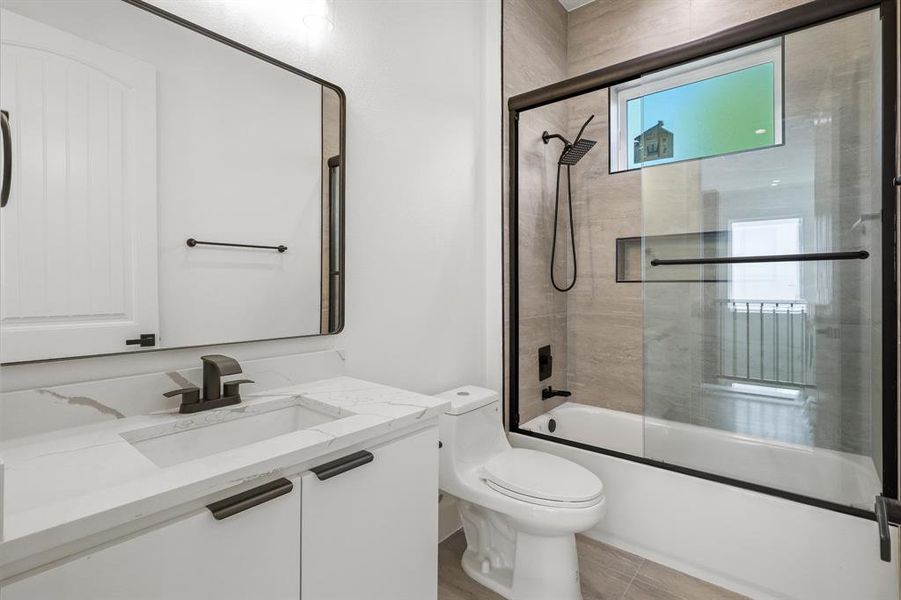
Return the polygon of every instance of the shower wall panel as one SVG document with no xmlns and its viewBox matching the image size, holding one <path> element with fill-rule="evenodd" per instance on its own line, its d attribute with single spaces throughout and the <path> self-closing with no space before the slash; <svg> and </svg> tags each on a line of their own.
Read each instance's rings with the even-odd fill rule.
<svg viewBox="0 0 901 600">
<path fill-rule="evenodd" d="M 537 111 L 522 120 L 520 131 L 520 177 L 521 183 L 519 215 L 520 244 L 519 325 L 519 402 L 522 421 L 529 420 L 560 402 L 542 402 L 540 388 L 549 385 L 565 389 L 567 336 L 565 299 L 552 288 L 549 275 L 553 218 L 554 160 L 552 156 L 560 148 L 543 145 L 540 138 L 542 131 L 561 131 L 566 123 L 566 109 L 562 105 Z M 509 97 L 566 78 L 566 35 L 567 13 L 556 0 L 505 0 L 503 8 L 503 98 L 505 107 Z M 551 344 L 554 358 L 554 376 L 544 381 L 538 380 L 538 347 Z M 505 257 L 509 257 L 508 242 L 508 187 L 504 186 Z M 507 124 L 504 118 L 504 178 L 509 176 Z M 509 338 L 509 314 L 505 312 L 505 343 Z M 509 305 L 509 288 L 505 285 L 505 307 Z M 509 281 L 508 263 L 505 262 L 505 282 Z"/>
</svg>

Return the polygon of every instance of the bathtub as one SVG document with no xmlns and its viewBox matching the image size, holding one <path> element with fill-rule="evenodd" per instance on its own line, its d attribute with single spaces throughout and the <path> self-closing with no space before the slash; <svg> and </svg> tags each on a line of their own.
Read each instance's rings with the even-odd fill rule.
<svg viewBox="0 0 901 600">
<path fill-rule="evenodd" d="M 551 453 L 572 460 L 596 474 L 602 480 L 608 504 L 607 517 L 585 535 L 758 600 L 846 600 L 853 598 L 872 600 L 899 600 L 898 572 L 900 548 L 897 527 L 890 527 L 893 549 L 891 563 L 879 560 L 877 527 L 870 520 L 585 449 L 515 432 L 509 435 L 512 446 Z M 847 504 L 870 507 L 880 487 L 876 472 L 869 458 L 797 445 L 776 443 L 704 427 L 675 423 L 569 402 L 521 425 L 523 430 L 677 464 Z"/>
<path fill-rule="evenodd" d="M 567 402 L 523 424 L 522 429 L 632 455 L 648 458 L 841 504 L 871 509 L 875 497 L 881 493 L 882 485 L 871 457 L 761 439 L 712 428 L 680 423 L 571 402 Z"/>
</svg>

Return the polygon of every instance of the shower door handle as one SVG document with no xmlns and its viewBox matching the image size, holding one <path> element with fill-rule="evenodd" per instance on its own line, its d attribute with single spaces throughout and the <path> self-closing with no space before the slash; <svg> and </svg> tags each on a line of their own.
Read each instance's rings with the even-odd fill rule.
<svg viewBox="0 0 901 600">
<path fill-rule="evenodd" d="M 877 495 L 875 503 L 875 511 L 878 530 L 880 549 L 880 557 L 882 561 L 891 562 L 891 544 L 890 523 L 901 524 L 901 502 L 895 499 Z"/>
</svg>

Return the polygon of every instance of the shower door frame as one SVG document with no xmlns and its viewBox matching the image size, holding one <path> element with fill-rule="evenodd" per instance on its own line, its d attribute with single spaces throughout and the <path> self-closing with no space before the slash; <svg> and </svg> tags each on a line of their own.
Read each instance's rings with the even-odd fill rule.
<svg viewBox="0 0 901 600">
<path fill-rule="evenodd" d="M 519 119 L 520 113 L 636 79 L 647 73 L 716 54 L 873 9 L 880 10 L 882 34 L 881 65 L 882 76 L 881 181 L 882 216 L 882 468 L 883 496 L 898 499 L 898 438 L 897 355 L 898 333 L 896 198 L 898 193 L 896 156 L 898 108 L 896 59 L 897 13 L 896 0 L 814 0 L 808 3 L 737 26 L 700 39 L 642 56 L 514 96 L 508 100 L 509 172 L 509 191 L 508 202 L 509 334 L 506 352 L 508 375 L 506 382 L 507 404 L 504 420 L 510 432 L 578 448 L 860 517 L 875 520 L 875 512 L 763 485 L 522 429 L 519 422 L 519 226 L 518 219 Z"/>
</svg>

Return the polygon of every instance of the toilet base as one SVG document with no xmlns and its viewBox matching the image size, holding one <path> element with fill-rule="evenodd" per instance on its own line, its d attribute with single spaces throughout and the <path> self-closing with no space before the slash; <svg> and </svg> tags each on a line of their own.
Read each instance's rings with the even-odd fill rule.
<svg viewBox="0 0 901 600">
<path fill-rule="evenodd" d="M 464 571 L 470 578 L 494 592 L 508 599 L 513 599 L 512 592 L 512 569 L 493 569 L 487 572 L 483 571 L 484 562 L 478 559 L 474 551 L 467 549 L 464 554 L 461 560 L 461 564 Z"/>
<path fill-rule="evenodd" d="M 580 587 L 577 548 L 574 534 L 549 535 L 537 535 L 514 530 L 504 515 L 461 501 L 461 515 L 468 545 L 461 561 L 464 572 L 474 580 L 509 600 L 583 600 Z"/>
</svg>

